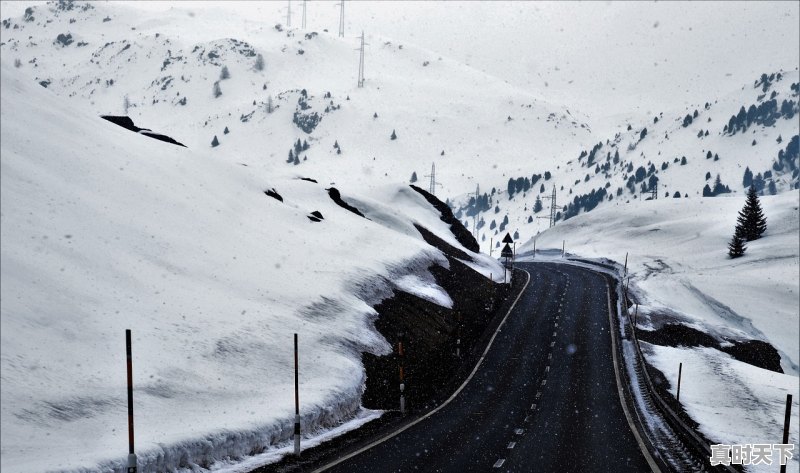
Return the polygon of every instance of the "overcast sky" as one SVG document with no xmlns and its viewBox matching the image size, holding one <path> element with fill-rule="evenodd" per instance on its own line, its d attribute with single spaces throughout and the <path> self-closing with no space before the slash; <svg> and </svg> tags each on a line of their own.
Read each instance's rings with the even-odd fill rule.
<svg viewBox="0 0 800 473">
<path fill-rule="evenodd" d="M 648 115 L 710 100 L 753 81 L 763 72 L 797 69 L 800 55 L 800 2 L 478 2 L 346 2 L 346 34 L 354 36 L 363 29 L 369 35 L 413 44 L 468 64 L 525 89 L 540 91 L 551 102 L 563 103 L 593 118 L 612 115 Z M 175 7 L 193 9 L 218 8 L 254 21 L 286 24 L 287 2 L 120 2 L 153 11 Z M 311 1 L 307 3 L 308 29 L 337 31 L 339 10 L 333 1 Z M 2 2 L 2 17 L 20 15 L 29 2 Z M 292 1 L 293 26 L 299 26 L 302 1 Z"/>
</svg>

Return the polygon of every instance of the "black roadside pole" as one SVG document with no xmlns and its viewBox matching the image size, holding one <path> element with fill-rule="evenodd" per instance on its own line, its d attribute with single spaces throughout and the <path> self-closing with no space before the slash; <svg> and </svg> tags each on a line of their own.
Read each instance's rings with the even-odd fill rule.
<svg viewBox="0 0 800 473">
<path fill-rule="evenodd" d="M 127 373 L 127 393 L 128 415 L 128 432 L 129 454 L 127 460 L 127 473 L 137 473 L 137 458 L 134 452 L 134 429 L 133 406 L 133 394 L 132 371 L 132 351 L 131 330 L 126 328 L 126 351 Z"/>
</svg>

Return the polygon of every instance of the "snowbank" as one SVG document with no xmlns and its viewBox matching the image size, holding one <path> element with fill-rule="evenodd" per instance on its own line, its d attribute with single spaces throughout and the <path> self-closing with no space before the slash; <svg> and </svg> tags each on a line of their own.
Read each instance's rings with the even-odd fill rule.
<svg viewBox="0 0 800 473">
<path fill-rule="evenodd" d="M 361 352 L 387 354 L 391 348 L 371 324 L 376 314 L 371 306 L 399 288 L 447 304 L 450 298 L 431 283 L 428 266 L 448 263 L 440 251 L 426 244 L 417 232 L 406 232 L 354 214 L 333 203 L 323 185 L 232 163 L 207 153 L 172 146 L 119 128 L 37 86 L 4 61 L 2 65 L 1 256 L 2 469 L 10 471 L 121 471 L 127 450 L 126 423 L 124 329 L 133 329 L 136 443 L 143 473 L 210 465 L 215 461 L 269 453 L 291 437 L 293 413 L 292 333 L 300 333 L 300 394 L 303 431 L 312 437 L 330 429 L 353 427 L 379 413 L 361 411 L 360 402 L 364 380 Z M 446 235 L 450 231 L 424 199 L 392 203 L 396 220 L 411 230 L 417 221 L 404 213 L 422 216 L 432 232 Z M 283 196 L 283 203 L 262 193 L 273 187 Z M 325 218 L 314 223 L 306 215 L 318 210 Z M 495 265 L 487 258 L 473 255 L 484 265 Z"/>
</svg>

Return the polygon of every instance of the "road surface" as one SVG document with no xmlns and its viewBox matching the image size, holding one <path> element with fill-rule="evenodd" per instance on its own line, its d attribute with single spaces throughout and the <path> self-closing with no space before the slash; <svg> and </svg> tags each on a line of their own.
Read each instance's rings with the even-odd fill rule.
<svg viewBox="0 0 800 473">
<path fill-rule="evenodd" d="M 651 470 L 632 433 L 619 400 L 612 356 L 609 326 L 607 285 L 603 276 L 578 267 L 551 263 L 517 264 L 531 275 L 530 283 L 507 318 L 480 367 L 466 386 L 452 401 L 437 412 L 397 435 L 326 470 L 332 472 L 464 472 L 468 471 L 553 472 L 645 472 Z"/>
</svg>

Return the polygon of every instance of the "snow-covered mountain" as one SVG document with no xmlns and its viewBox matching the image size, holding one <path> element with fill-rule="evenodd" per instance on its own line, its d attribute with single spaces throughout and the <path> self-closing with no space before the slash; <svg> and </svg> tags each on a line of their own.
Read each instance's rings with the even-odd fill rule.
<svg viewBox="0 0 800 473">
<path fill-rule="evenodd" d="M 668 297 L 647 286 L 656 255 L 650 245 L 669 243 L 667 259 L 689 267 L 687 283 L 698 287 L 699 273 L 724 269 L 728 283 L 700 290 L 747 319 L 732 329 L 713 316 L 713 308 L 671 307 L 671 318 L 716 335 L 769 341 L 781 353 L 786 386 L 797 373 L 797 336 L 765 317 L 754 317 L 752 303 L 724 296 L 742 282 L 732 274 L 754 268 L 759 276 L 779 267 L 782 278 L 796 276 L 797 207 L 800 80 L 797 62 L 762 71 L 724 93 L 712 92 L 701 102 L 651 112 L 649 105 L 621 115 L 594 117 L 559 102 L 549 85 L 517 80 L 525 68 L 551 79 L 557 72 L 537 70 L 528 58 L 503 73 L 465 61 L 453 43 L 449 52 L 367 31 L 364 88 L 356 84 L 360 39 L 315 28 L 288 28 L 281 16 L 267 23 L 208 8 L 144 11 L 118 4 L 61 1 L 35 5 L 0 24 L 2 157 L 2 468 L 17 471 L 120 469 L 125 445 L 121 337 L 124 328 L 133 328 L 137 376 L 137 426 L 152 435 L 141 446 L 142 471 L 188 468 L 261 452 L 265 438 L 275 445 L 289 438 L 291 414 L 290 334 L 301 330 L 303 356 L 318 363 L 303 374 L 303 430 L 355 427 L 379 414 L 360 408 L 364 377 L 360 352 L 386 353 L 389 346 L 372 325 L 373 305 L 400 289 L 445 306 L 450 299 L 428 273 L 429 266 L 448 264 L 442 252 L 425 242 L 415 223 L 468 254 L 476 271 L 497 276 L 501 270 L 489 256 L 507 231 L 523 242 L 544 231 L 537 244 L 556 248 L 566 238 L 570 252 L 621 259 L 623 241 L 642 238 L 630 251 L 644 296 L 660 308 Z M 769 195 L 773 238 L 751 246 L 752 259 L 721 263 L 712 255 L 732 230 L 731 213 L 743 203 L 743 189 L 752 182 Z M 474 234 L 484 255 L 467 251 L 424 198 L 406 186 L 413 177 L 426 189 L 435 163 L 436 193 Z M 767 311 L 797 325 L 796 281 L 775 287 Z M 694 242 L 676 239 L 689 228 L 683 217 L 698 225 L 711 218 L 702 264 L 688 264 Z M 187 149 L 151 139 L 102 120 L 99 115 L 128 115 L 136 126 L 176 139 Z M 335 186 L 367 219 L 336 205 L 327 190 Z M 549 198 L 555 188 L 559 210 L 557 226 L 548 232 Z M 776 410 L 773 399 L 757 420 L 764 429 Z M 656 363 L 672 361 L 668 348 L 654 348 Z M 664 240 L 643 237 L 642 221 L 652 226 Z M 662 276 L 682 289 L 673 271 Z M 777 264 L 768 254 L 786 248 Z M 601 228 L 609 240 L 596 243 Z"/>
<path fill-rule="evenodd" d="M 246 25 L 238 37 L 215 36 L 225 18 L 208 12 L 191 13 L 185 10 L 154 13 L 101 4 L 61 3 L 31 8 L 26 17 L 6 20 L 2 28 L 2 53 L 21 62 L 20 71 L 56 93 L 82 103 L 89 102 L 97 114 L 127 114 L 143 126 L 159 129 L 193 149 L 209 148 L 215 135 L 221 144 L 213 151 L 226 159 L 246 162 L 276 172 L 295 172 L 287 156 L 298 138 L 310 146 L 300 153 L 298 169 L 323 181 L 363 186 L 408 182 L 414 172 L 422 182 L 435 161 L 439 195 L 448 196 L 472 190 L 475 182 L 499 181 L 510 171 L 521 172 L 529 167 L 524 162 L 571 155 L 577 143 L 591 143 L 589 128 L 576 112 L 546 101 L 540 94 L 525 91 L 431 51 L 398 43 L 389 38 L 367 35 L 366 87 L 357 88 L 358 41 L 322 31 L 288 29 L 280 25 Z M 203 40 L 180 33 L 189 30 L 205 32 Z M 225 67 L 230 78 L 221 79 Z M 258 68 L 259 57 L 263 59 L 263 70 Z M 491 139 L 473 139 L 477 134 Z"/>
</svg>

